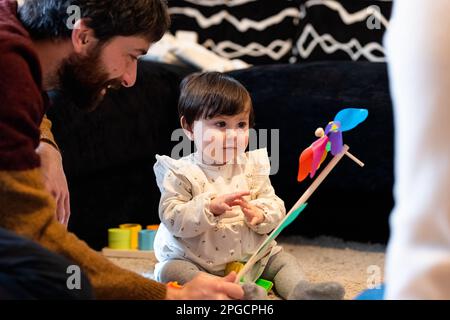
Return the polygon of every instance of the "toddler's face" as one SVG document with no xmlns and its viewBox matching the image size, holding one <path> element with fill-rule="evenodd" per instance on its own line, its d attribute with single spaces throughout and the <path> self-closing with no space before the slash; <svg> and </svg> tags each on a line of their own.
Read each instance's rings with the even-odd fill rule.
<svg viewBox="0 0 450 320">
<path fill-rule="evenodd" d="M 200 119 L 194 122 L 192 130 L 193 135 L 193 139 L 197 149 L 203 158 L 203 162 L 209 164 L 221 165 L 236 160 L 237 156 L 245 152 L 248 144 L 249 134 L 249 111 L 248 110 L 239 114 L 231 116 L 220 115 L 210 119 Z"/>
</svg>

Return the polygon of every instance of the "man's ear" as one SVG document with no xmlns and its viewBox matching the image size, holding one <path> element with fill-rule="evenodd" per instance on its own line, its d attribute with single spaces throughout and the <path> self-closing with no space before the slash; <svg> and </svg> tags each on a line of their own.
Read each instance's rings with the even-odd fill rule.
<svg viewBox="0 0 450 320">
<path fill-rule="evenodd" d="M 191 126 L 187 124 L 187 122 L 184 116 L 182 116 L 180 120 L 181 127 L 182 127 L 185 134 L 192 142 L 193 140 L 193 131 Z"/>
<path fill-rule="evenodd" d="M 98 40 L 95 36 L 94 30 L 88 27 L 84 19 L 79 19 L 75 24 L 73 29 L 71 38 L 75 53 L 83 55 L 87 55 L 91 48 L 95 47 L 98 42 Z"/>
</svg>

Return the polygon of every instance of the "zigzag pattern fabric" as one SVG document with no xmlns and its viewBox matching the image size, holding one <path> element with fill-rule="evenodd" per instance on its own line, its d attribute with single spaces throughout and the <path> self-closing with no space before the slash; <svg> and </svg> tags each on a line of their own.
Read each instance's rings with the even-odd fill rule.
<svg viewBox="0 0 450 320">
<path fill-rule="evenodd" d="M 181 30 L 197 32 L 199 43 L 221 56 L 230 59 L 240 59 L 251 64 L 288 63 L 293 54 L 294 42 L 300 20 L 300 12 L 298 4 L 294 1 L 284 0 L 190 0 L 183 1 L 178 0 L 169 1 L 169 8 L 172 18 L 172 33 Z"/>
<path fill-rule="evenodd" d="M 392 0 L 370 0 L 364 1 L 342 0 L 185 0 L 171 0 L 168 6 L 173 20 L 171 30 L 173 34 L 180 30 L 196 32 L 199 43 L 221 56 L 230 59 L 240 59 L 251 64 L 292 63 L 319 60 L 343 60 L 381 62 L 385 61 L 382 37 L 388 25 L 392 4 Z"/>
<path fill-rule="evenodd" d="M 303 0 L 300 5 L 300 9 L 305 17 L 300 23 L 298 36 L 296 38 L 294 52 L 298 61 L 331 60 L 345 60 L 358 61 L 385 62 L 385 54 L 382 42 L 383 36 L 389 25 L 389 18 L 391 13 L 392 1 L 372 0 L 368 1 L 340 0 Z"/>
</svg>

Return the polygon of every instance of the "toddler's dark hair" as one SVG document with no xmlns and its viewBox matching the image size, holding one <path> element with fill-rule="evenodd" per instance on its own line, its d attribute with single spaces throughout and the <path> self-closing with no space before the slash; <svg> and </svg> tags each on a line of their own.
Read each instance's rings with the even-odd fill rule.
<svg viewBox="0 0 450 320">
<path fill-rule="evenodd" d="M 192 126 L 193 122 L 199 119 L 209 119 L 219 115 L 226 115 L 231 116 L 249 110 L 249 125 L 251 128 L 254 124 L 254 115 L 252 103 L 250 95 L 243 85 L 233 78 L 227 75 L 217 72 L 202 72 L 192 74 L 184 78 L 180 86 L 180 97 L 178 105 L 178 110 L 180 119 L 183 115 L 188 126 Z"/>
</svg>

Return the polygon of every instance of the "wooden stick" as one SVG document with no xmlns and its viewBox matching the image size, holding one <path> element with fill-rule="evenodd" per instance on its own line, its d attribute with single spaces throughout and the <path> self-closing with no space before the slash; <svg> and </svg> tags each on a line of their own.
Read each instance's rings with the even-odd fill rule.
<svg viewBox="0 0 450 320">
<path fill-rule="evenodd" d="M 299 207 L 300 205 L 304 204 L 318 187 L 342 158 L 349 150 L 349 146 L 344 145 L 342 151 L 334 157 L 322 171 L 319 175 L 291 209 L 288 213 L 289 214 Z"/>
<path fill-rule="evenodd" d="M 299 199 L 289 211 L 285 217 L 274 230 L 273 232 L 278 229 L 292 212 L 293 212 L 308 200 L 309 198 L 324 180 L 332 170 L 342 158 L 349 150 L 349 146 L 344 145 L 342 151 L 333 158 L 314 181 L 311 185 L 303 194 Z M 239 283 L 242 276 L 246 274 L 251 267 L 256 263 L 259 255 L 257 254 L 265 244 L 264 241 L 244 266 L 238 274 L 236 278 L 235 283 Z"/>
<path fill-rule="evenodd" d="M 347 156 L 352 160 L 358 164 L 359 166 L 364 167 L 365 164 L 360 160 L 353 155 L 349 152 L 348 151 L 344 154 Z"/>
</svg>

